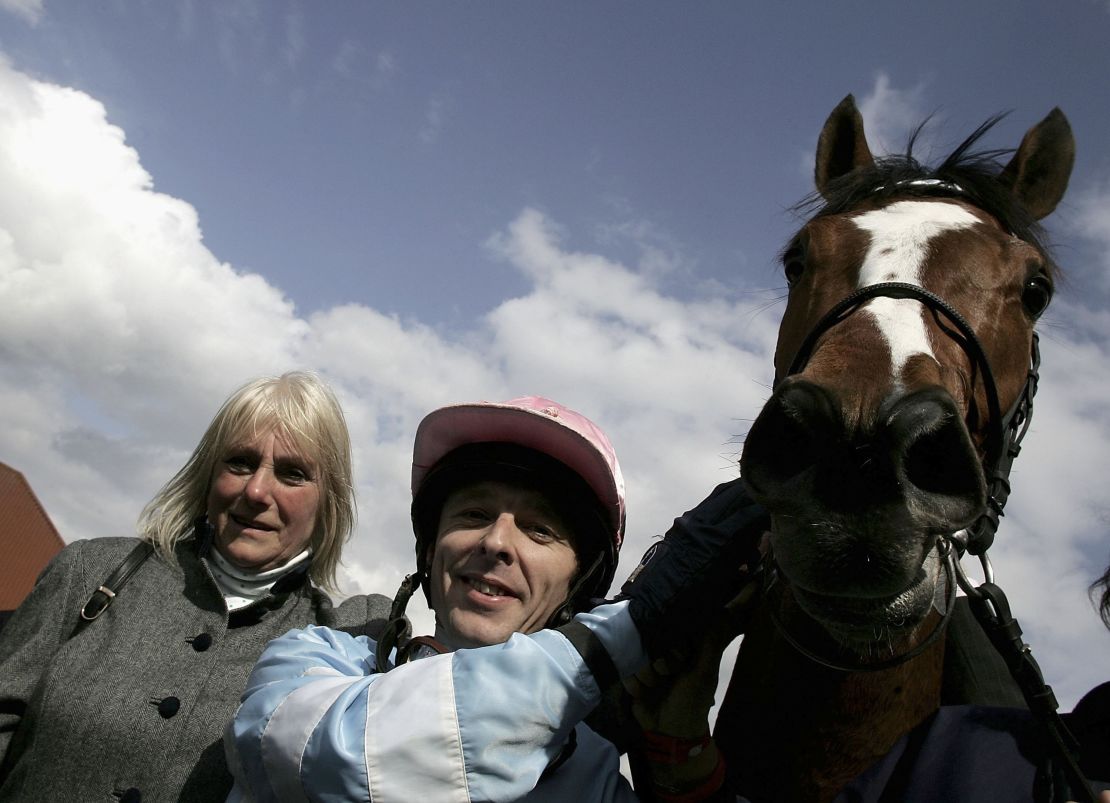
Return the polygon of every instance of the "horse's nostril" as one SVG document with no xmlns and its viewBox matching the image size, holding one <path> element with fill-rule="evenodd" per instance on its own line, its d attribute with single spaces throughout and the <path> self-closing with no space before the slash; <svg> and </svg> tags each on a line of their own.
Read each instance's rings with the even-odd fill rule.
<svg viewBox="0 0 1110 803">
<path fill-rule="evenodd" d="M 946 392 L 936 389 L 927 389 L 910 395 L 898 401 L 888 418 L 888 428 L 898 468 L 907 496 L 915 496 L 928 505 L 946 508 L 949 515 L 962 519 L 956 509 L 976 510 L 983 504 L 985 489 L 978 456 L 953 402 Z"/>
<path fill-rule="evenodd" d="M 833 401 L 821 387 L 804 382 L 793 382 L 779 389 L 757 418 L 747 436 L 741 462 L 742 472 L 752 487 L 771 493 L 776 488 L 814 465 L 822 445 L 836 429 Z"/>
<path fill-rule="evenodd" d="M 937 430 L 923 434 L 909 445 L 904 457 L 903 466 L 906 480 L 925 492 L 941 494 L 957 494 L 976 491 L 980 483 L 977 464 L 966 457 L 953 459 L 953 455 L 966 451 L 964 435 L 956 426 L 944 425 Z"/>
</svg>

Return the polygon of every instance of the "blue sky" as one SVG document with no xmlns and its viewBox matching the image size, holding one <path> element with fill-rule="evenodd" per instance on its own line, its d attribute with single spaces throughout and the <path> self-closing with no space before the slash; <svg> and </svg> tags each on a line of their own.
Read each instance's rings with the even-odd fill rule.
<svg viewBox="0 0 1110 803">
<path fill-rule="evenodd" d="M 86 92 L 104 102 L 161 191 L 187 200 L 198 209 L 206 243 L 223 261 L 265 274 L 307 311 L 353 300 L 437 323 L 457 324 L 497 303 L 490 287 L 525 288 L 513 271 L 484 254 L 481 242 L 524 206 L 539 207 L 568 228 L 586 248 L 608 236 L 620 253 L 635 256 L 637 246 L 612 228 L 635 220 L 697 267 L 670 282 L 677 294 L 695 293 L 709 277 L 735 293 L 765 270 L 767 285 L 777 281 L 770 257 L 794 224 L 782 211 L 809 190 L 808 162 L 818 125 L 833 103 L 849 91 L 866 93 L 880 75 L 916 101 L 913 112 L 938 112 L 949 138 L 964 133 L 991 112 L 1015 109 L 999 138 L 1005 145 L 1053 105 L 1061 105 L 1092 143 L 1100 121 L 1090 81 L 1105 73 L 1106 3 L 1068 2 L 1059 7 L 1041 3 L 837 4 L 631 3 L 331 3 L 318 10 L 305 3 L 46 3 L 35 27 L 7 19 L 0 44 L 15 65 Z M 1080 174 L 1106 157 L 1080 147 Z"/>
<path fill-rule="evenodd" d="M 1068 197 L 1047 224 L 1068 280 L 1044 320 L 1045 366 L 1033 431 L 1014 472 L 1014 495 L 995 550 L 999 576 L 1065 704 L 1104 677 L 1110 643 L 1084 593 L 1110 556 L 1103 482 L 1110 429 L 1106 400 L 1110 224 L 1110 112 L 1101 98 L 1110 68 L 1110 2 L 1100 1 L 955 3 L 493 2 L 476 3 L 51 1 L 0 0 L 0 414 L 0 458 L 26 474 L 66 538 L 128 534 L 142 504 L 182 462 L 222 397 L 248 377 L 295 367 L 321 370 L 343 397 L 355 438 L 361 519 L 348 559 L 349 585 L 390 592 L 410 565 L 405 488 L 412 435 L 421 415 L 442 403 L 536 393 L 559 399 L 595 418 L 613 435 L 630 485 L 630 534 L 622 575 L 656 532 L 734 470 L 743 434 L 768 393 L 773 345 L 785 287 L 775 256 L 799 222 L 788 209 L 811 189 L 813 151 L 821 123 L 845 93 L 857 95 L 875 150 L 901 147 L 914 125 L 933 114 L 919 153 L 941 155 L 987 116 L 1010 110 L 987 144 L 1009 148 L 1055 105 L 1069 115 L 1079 153 Z"/>
</svg>

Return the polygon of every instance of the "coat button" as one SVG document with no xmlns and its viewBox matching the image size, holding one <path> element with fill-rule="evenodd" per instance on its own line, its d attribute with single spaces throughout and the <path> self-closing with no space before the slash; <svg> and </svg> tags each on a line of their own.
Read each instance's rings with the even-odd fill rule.
<svg viewBox="0 0 1110 803">
<path fill-rule="evenodd" d="M 194 650 L 198 652 L 204 652 L 212 645 L 212 638 L 210 634 L 206 632 L 204 632 L 189 640 Z"/>
<path fill-rule="evenodd" d="M 120 803 L 141 803 L 142 795 L 140 790 L 132 787 L 125 790 L 121 793 L 117 793 Z"/>
<path fill-rule="evenodd" d="M 162 717 L 167 719 L 172 717 L 179 711 L 180 705 L 180 699 L 174 696 L 169 696 L 158 702 L 157 707 L 159 713 Z"/>
</svg>

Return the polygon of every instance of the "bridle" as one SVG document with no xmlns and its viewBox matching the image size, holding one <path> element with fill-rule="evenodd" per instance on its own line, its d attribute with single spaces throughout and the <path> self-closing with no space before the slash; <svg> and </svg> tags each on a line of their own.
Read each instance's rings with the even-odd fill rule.
<svg viewBox="0 0 1110 803">
<path fill-rule="evenodd" d="M 1005 415 L 1001 414 L 996 382 L 987 357 L 977 335 L 960 313 L 941 297 L 917 285 L 903 282 L 881 282 L 858 289 L 832 307 L 817 323 L 802 342 L 785 376 L 776 379 L 776 386 L 783 378 L 800 372 L 808 362 L 821 336 L 859 309 L 864 302 L 879 297 L 916 300 L 945 317 L 954 325 L 963 340 L 954 337 L 967 354 L 983 383 L 987 400 L 988 429 L 984 446 L 982 465 L 988 485 L 987 504 L 979 519 L 958 538 L 960 551 L 983 556 L 992 544 L 1010 491 L 1009 474 L 1029 425 L 1033 399 L 1038 385 L 1040 360 L 1038 335 L 1032 332 L 1030 367 L 1022 391 Z"/>
<path fill-rule="evenodd" d="M 784 638 L 811 660 L 829 668 L 841 671 L 882 671 L 909 661 L 933 645 L 943 633 L 954 606 L 957 584 L 970 596 L 974 590 L 957 559 L 965 550 L 980 556 L 989 577 L 994 578 L 986 552 L 992 542 L 1010 490 L 1008 479 L 1013 460 L 1020 449 L 1020 442 L 1027 430 L 1038 378 L 1039 354 L 1037 335 L 1033 332 L 1031 364 L 1025 385 L 1006 415 L 1002 416 L 994 374 L 979 338 L 963 316 L 941 297 L 917 285 L 903 282 L 881 282 L 858 289 L 837 303 L 822 316 L 801 343 L 785 375 L 776 379 L 776 386 L 786 377 L 801 372 L 809 361 L 821 336 L 848 318 L 867 301 L 880 297 L 915 300 L 947 319 L 958 332 L 948 332 L 963 348 L 984 385 L 987 400 L 988 424 L 982 467 L 988 479 L 988 500 L 983 512 L 971 528 L 938 538 L 937 546 L 945 574 L 947 603 L 941 613 L 941 618 L 928 635 L 910 650 L 882 661 L 848 665 L 803 646 L 778 620 L 772 609 L 772 617 Z M 765 591 L 773 589 L 780 572 L 773 569 L 764 574 L 768 579 Z"/>
<path fill-rule="evenodd" d="M 804 369 L 822 336 L 857 311 L 866 301 L 879 297 L 916 300 L 951 323 L 957 332 L 942 327 L 965 351 L 985 388 L 988 418 L 982 466 L 987 483 L 987 503 L 975 523 L 966 529 L 938 536 L 937 549 L 946 571 L 950 602 L 954 602 L 953 576 L 968 598 L 972 610 L 1021 689 L 1031 711 L 1037 717 L 1063 766 L 1059 768 L 1071 787 L 1072 794 L 1094 802 L 1093 792 L 1079 769 L 1076 757 L 1078 744 L 1057 713 L 1058 704 L 1027 644 L 1021 640 L 1021 628 L 1012 616 L 1006 595 L 994 581 L 994 572 L 986 553 L 993 543 L 1010 491 L 1009 474 L 1029 426 L 1039 378 L 1040 357 L 1038 333 L 1032 332 L 1029 368 L 1024 386 L 1006 414 L 1002 416 L 994 374 L 980 340 L 963 316 L 941 297 L 917 285 L 903 282 L 881 282 L 855 290 L 827 311 L 805 337 L 784 376 L 776 378 L 775 385 Z M 772 618 L 783 637 L 809 659 L 839 671 L 877 671 L 899 665 L 922 653 L 941 636 L 955 606 L 949 603 L 931 634 L 909 651 L 882 662 L 847 667 L 817 655 L 793 639 L 772 611 Z M 959 560 L 965 551 L 979 558 L 986 579 L 977 587 L 966 575 Z M 965 195 L 958 186 L 942 184 L 946 194 Z M 764 573 L 772 585 L 779 572 L 775 569 Z"/>
<path fill-rule="evenodd" d="M 981 590 L 972 583 L 962 568 L 959 558 L 966 552 L 979 557 L 987 586 L 995 588 L 993 568 L 986 553 L 992 545 L 1011 490 L 1009 479 L 1011 468 L 1030 425 L 1034 398 L 1039 382 L 1040 354 L 1038 333 L 1032 331 L 1029 366 L 1024 384 L 1016 399 L 1003 416 L 1001 410 L 995 378 L 985 351 L 976 333 L 963 316 L 946 300 L 921 286 L 904 282 L 881 282 L 857 289 L 828 310 L 803 339 L 785 375 L 775 379 L 776 387 L 784 378 L 801 372 L 809 361 L 821 337 L 833 327 L 847 319 L 867 301 L 880 297 L 915 300 L 947 319 L 957 330 L 944 329 L 963 349 L 972 363 L 973 371 L 983 383 L 987 402 L 987 430 L 981 464 L 987 484 L 987 501 L 977 520 L 970 527 L 938 537 L 938 549 L 949 571 L 949 578 L 954 577 L 960 588 L 973 600 L 984 599 Z M 942 185 L 949 192 L 962 196 L 963 191 L 954 185 Z M 907 653 L 906 660 L 919 652 L 915 650 Z M 951 614 L 950 606 L 944 619 Z"/>
</svg>

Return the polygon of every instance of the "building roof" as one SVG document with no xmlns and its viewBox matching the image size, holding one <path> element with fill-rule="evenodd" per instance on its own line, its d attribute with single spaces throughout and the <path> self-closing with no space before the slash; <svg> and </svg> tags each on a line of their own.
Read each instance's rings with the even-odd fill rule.
<svg viewBox="0 0 1110 803">
<path fill-rule="evenodd" d="M 64 542 L 28 483 L 21 473 L 0 462 L 0 610 L 11 610 L 17 607 L 32 588 L 40 572 L 63 547 Z"/>
</svg>

